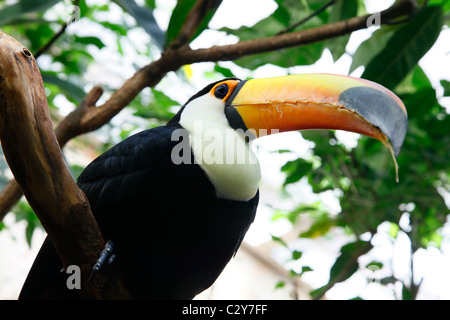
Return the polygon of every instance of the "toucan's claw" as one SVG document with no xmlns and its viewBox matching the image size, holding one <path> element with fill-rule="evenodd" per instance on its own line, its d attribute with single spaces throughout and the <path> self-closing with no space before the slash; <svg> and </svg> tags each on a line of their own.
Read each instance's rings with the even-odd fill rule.
<svg viewBox="0 0 450 320">
<path fill-rule="evenodd" d="M 105 247 L 99 257 L 92 269 L 91 274 L 87 282 L 89 283 L 94 277 L 97 273 L 112 264 L 116 257 L 114 249 L 114 245 L 113 241 L 109 240 L 105 245 Z"/>
</svg>

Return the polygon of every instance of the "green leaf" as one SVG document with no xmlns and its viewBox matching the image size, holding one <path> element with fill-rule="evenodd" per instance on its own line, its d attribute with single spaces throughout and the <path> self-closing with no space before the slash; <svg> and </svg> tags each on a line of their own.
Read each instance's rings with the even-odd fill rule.
<svg viewBox="0 0 450 320">
<path fill-rule="evenodd" d="M 282 246 L 287 247 L 288 247 L 287 243 L 281 238 L 273 235 L 271 235 L 272 240 L 281 244 Z"/>
<path fill-rule="evenodd" d="M 17 205 L 13 210 L 15 214 L 17 221 L 25 220 L 27 222 L 27 226 L 25 232 L 27 242 L 29 246 L 31 246 L 31 242 L 34 231 L 37 227 L 42 227 L 41 223 L 30 206 L 27 201 L 20 201 Z"/>
<path fill-rule="evenodd" d="M 146 5 L 151 8 L 154 9 L 156 8 L 156 0 L 145 0 Z"/>
<path fill-rule="evenodd" d="M 376 82 L 383 85 L 388 88 L 392 89 L 404 79 L 407 74 L 411 71 L 423 56 L 433 45 L 439 36 L 442 26 L 442 7 L 428 7 L 417 13 L 413 19 L 395 33 L 390 39 L 383 50 L 375 57 L 367 65 L 362 77 Z"/>
<path fill-rule="evenodd" d="M 394 239 L 396 239 L 399 231 L 400 231 L 400 226 L 399 228 L 398 224 L 392 222 L 391 221 L 390 226 L 388 233 L 390 237 L 391 236 Z"/>
<path fill-rule="evenodd" d="M 86 94 L 83 89 L 67 80 L 64 80 L 52 73 L 48 72 L 42 72 L 42 77 L 44 82 L 46 83 L 55 85 L 68 95 L 72 97 L 76 102 L 80 102 L 84 98 Z"/>
<path fill-rule="evenodd" d="M 74 180 L 78 180 L 77 179 L 82 172 L 83 172 L 85 168 L 86 167 L 74 164 L 72 165 L 70 165 L 69 168 L 70 172 L 74 179 Z"/>
<path fill-rule="evenodd" d="M 340 21 L 349 19 L 356 16 L 358 11 L 358 2 L 354 0 L 338 0 L 333 4 L 328 23 L 332 23 Z M 348 41 L 351 35 L 345 35 L 343 36 L 334 38 L 326 41 L 325 46 L 329 49 L 332 54 L 335 61 L 339 59 L 345 52 L 345 48 Z"/>
<path fill-rule="evenodd" d="M 5 7 L 0 10 L 0 26 L 6 25 L 16 20 L 21 18 L 23 15 L 34 12 L 41 11 L 45 10 L 51 7 L 61 0 L 38 0 L 40 1 L 32 0 L 21 0 L 14 4 Z"/>
<path fill-rule="evenodd" d="M 292 161 L 289 161 L 281 168 L 282 172 L 286 173 L 286 176 L 284 184 L 285 185 L 299 181 L 302 177 L 306 175 L 313 167 L 312 163 L 304 159 L 300 158 L 297 159 Z"/>
<path fill-rule="evenodd" d="M 29 39 L 30 43 L 28 46 L 29 50 L 34 51 L 36 51 L 54 35 L 54 32 L 48 24 L 42 24 L 38 25 L 32 25 L 26 28 L 24 32 L 27 38 Z"/>
<path fill-rule="evenodd" d="M 323 214 L 316 218 L 316 219 L 312 225 L 307 231 L 303 232 L 299 235 L 299 237 L 308 238 L 313 238 L 317 237 L 322 236 L 328 233 L 329 230 L 336 225 L 336 221 L 327 214 Z"/>
<path fill-rule="evenodd" d="M 307 204 L 301 203 L 296 206 L 292 211 L 275 210 L 272 218 L 272 221 L 282 218 L 289 220 L 293 225 L 298 221 L 299 217 L 303 214 L 308 214 L 312 217 L 316 218 L 317 216 L 319 217 L 323 215 L 328 215 L 328 212 L 323 209 L 320 202 L 315 202 L 317 203 Z"/>
<path fill-rule="evenodd" d="M 411 290 L 402 282 L 402 299 L 405 300 L 414 300 Z"/>
<path fill-rule="evenodd" d="M 75 38 L 76 42 L 84 44 L 91 44 L 95 46 L 100 49 L 101 49 L 106 46 L 105 45 L 99 38 L 91 36 L 82 37 L 76 36 Z"/>
<path fill-rule="evenodd" d="M 98 23 L 105 27 L 115 32 L 116 32 L 122 36 L 126 36 L 127 34 L 127 29 L 124 27 L 117 24 L 111 23 L 107 21 L 98 21 Z"/>
<path fill-rule="evenodd" d="M 153 14 L 153 10 L 149 8 L 139 6 L 134 0 L 112 0 L 115 2 L 136 19 L 136 21 L 155 41 L 161 50 L 164 46 L 165 40 L 165 33 L 161 29 L 157 23 L 155 18 Z"/>
<path fill-rule="evenodd" d="M 431 6 L 442 6 L 444 11 L 446 12 L 450 11 L 450 2 L 447 0 L 429 0 L 428 5 Z M 426 0 L 421 0 L 422 2 Z"/>
<path fill-rule="evenodd" d="M 188 14 L 194 5 L 196 1 L 194 0 L 178 0 L 176 5 L 172 13 L 169 23 L 167 31 L 166 46 L 176 38 L 179 33 L 186 18 Z"/>
<path fill-rule="evenodd" d="M 355 70 L 360 66 L 366 66 L 371 61 L 381 52 L 386 48 L 388 42 L 394 33 L 397 28 L 388 27 L 384 27 L 379 29 L 372 34 L 372 36 L 360 44 L 353 56 L 352 63 L 349 72 L 351 73 Z"/>
<path fill-rule="evenodd" d="M 303 253 L 303 252 L 295 250 L 292 253 L 292 259 L 294 260 L 298 260 L 302 257 Z"/>
<path fill-rule="evenodd" d="M 330 285 L 335 283 L 344 281 L 356 272 L 358 268 L 358 257 L 366 253 L 371 249 L 371 245 L 367 242 L 363 241 L 357 241 L 343 246 L 341 249 L 341 255 L 337 259 L 332 267 L 330 271 L 330 276 L 329 283 L 311 292 L 311 295 L 313 298 L 321 295 L 329 289 Z"/>
<path fill-rule="evenodd" d="M 388 277 L 381 278 L 379 281 L 380 284 L 385 285 L 396 284 L 398 280 L 396 277 L 392 276 L 388 276 Z"/>
<path fill-rule="evenodd" d="M 444 96 L 450 96 L 450 81 L 446 80 L 441 80 L 440 82 L 444 89 Z"/>
<path fill-rule="evenodd" d="M 417 89 L 414 93 L 406 95 L 402 95 L 402 98 L 408 111 L 408 118 L 411 119 L 421 117 L 430 112 L 431 107 L 438 103 L 435 90 L 431 87 L 422 87 L 424 88 Z"/>
<path fill-rule="evenodd" d="M 172 13 L 172 15 L 168 25 L 167 34 L 166 45 L 168 45 L 176 38 L 180 31 L 189 13 L 195 5 L 196 0 L 178 0 L 177 4 Z M 201 32 L 207 29 L 208 25 L 215 13 L 219 6 L 222 1 L 211 1 L 208 5 L 207 11 L 204 17 L 193 36 L 189 41 L 193 40 L 201 34 Z"/>
<path fill-rule="evenodd" d="M 298 276 L 302 276 L 304 273 L 313 271 L 313 269 L 311 267 L 307 266 L 302 266 L 302 268 L 300 272 L 294 271 L 296 270 L 291 270 L 290 269 L 289 274 L 291 277 Z"/>
<path fill-rule="evenodd" d="M 175 115 L 170 110 L 171 107 L 180 105 L 179 103 L 173 100 L 162 92 L 158 90 L 151 88 L 152 95 L 151 100 L 149 104 L 143 103 L 140 101 L 136 101 L 135 102 L 136 98 L 131 105 L 136 111 L 133 115 L 144 118 L 154 118 L 167 121 Z"/>
<path fill-rule="evenodd" d="M 235 77 L 233 73 L 230 69 L 223 67 L 217 64 L 215 64 L 214 69 L 214 71 L 221 73 L 224 77 Z"/>
<path fill-rule="evenodd" d="M 416 65 L 412 72 L 410 72 L 407 76 L 396 88 L 396 93 L 402 95 L 400 94 L 404 94 L 413 93 L 420 89 L 427 88 L 432 88 L 432 84 L 423 70 L 420 65 Z"/>
<path fill-rule="evenodd" d="M 310 272 L 314 270 L 310 267 L 308 266 L 303 266 L 302 269 L 301 274 L 304 274 L 306 272 Z"/>
<path fill-rule="evenodd" d="M 368 269 L 374 271 L 381 269 L 383 267 L 383 263 L 382 262 L 374 261 L 373 261 L 366 265 L 367 270 Z"/>
<path fill-rule="evenodd" d="M 87 68 L 89 63 L 94 61 L 94 57 L 88 52 L 80 46 L 80 49 L 71 48 L 71 50 L 63 51 L 60 54 L 53 57 L 54 61 L 60 62 L 64 67 L 64 72 L 66 75 L 71 74 L 81 75 L 85 72 Z"/>
</svg>

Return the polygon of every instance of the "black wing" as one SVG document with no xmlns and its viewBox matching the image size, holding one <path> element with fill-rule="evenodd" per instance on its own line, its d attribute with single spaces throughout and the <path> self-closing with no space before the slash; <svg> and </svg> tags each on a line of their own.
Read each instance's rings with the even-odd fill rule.
<svg viewBox="0 0 450 320">
<path fill-rule="evenodd" d="M 149 189 L 156 189 L 156 184 L 160 188 L 165 186 L 170 187 L 166 182 L 167 178 L 174 166 L 171 157 L 171 151 L 178 141 L 172 141 L 171 137 L 174 130 L 180 128 L 163 126 L 141 132 L 123 141 L 104 153 L 88 165 L 79 177 L 77 183 L 89 199 L 94 215 L 106 207 L 122 203 L 128 204 L 133 200 L 139 200 L 143 192 Z"/>
</svg>

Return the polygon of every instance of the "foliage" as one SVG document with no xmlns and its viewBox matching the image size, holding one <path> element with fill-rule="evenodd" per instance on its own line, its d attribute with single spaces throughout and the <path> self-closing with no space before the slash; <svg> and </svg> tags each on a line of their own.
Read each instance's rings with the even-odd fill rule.
<svg viewBox="0 0 450 320">
<path fill-rule="evenodd" d="M 447 155 L 450 151 L 448 130 L 450 118 L 445 109 L 439 104 L 436 91 L 421 68 L 416 64 L 435 42 L 442 27 L 442 7 L 430 7 L 421 11 L 407 24 L 386 30 L 382 28 L 360 46 L 354 56 L 354 67 L 357 61 L 366 67 L 362 77 L 378 82 L 395 90 L 404 102 L 408 111 L 409 125 L 407 136 L 401 152 L 397 159 L 400 169 L 400 183 L 396 183 L 392 176 L 394 168 L 388 151 L 371 139 L 361 138 L 356 148 L 349 150 L 340 143 L 333 132 L 304 132 L 303 137 L 315 143 L 314 156 L 308 159 L 298 159 L 287 163 L 282 169 L 286 174 L 286 183 L 293 183 L 305 175 L 316 194 L 331 189 L 338 189 L 343 192 L 339 200 L 342 210 L 337 217 L 320 215 L 310 229 L 316 232 L 305 235 L 310 236 L 317 234 L 317 229 L 322 229 L 322 234 L 328 232 L 331 224 L 350 230 L 358 238 L 369 231 L 371 237 L 377 233 L 377 228 L 386 221 L 397 226 L 397 230 L 406 234 L 409 238 L 412 252 L 411 259 L 419 249 L 434 246 L 439 248 L 442 237 L 441 229 L 446 221 L 449 210 L 441 194 L 443 190 L 450 191 Z M 353 264 L 341 264 L 344 256 L 355 263 L 360 256 L 369 250 L 364 249 L 352 258 L 348 257 L 348 245 L 341 248 L 341 254 L 331 270 L 329 283 L 323 287 L 330 290 L 331 285 L 344 280 L 358 269 Z M 403 296 L 414 298 L 418 288 L 411 273 L 412 281 L 408 284 L 392 275 L 389 282 L 384 283 L 402 282 Z M 406 215 L 410 221 L 408 228 L 399 228 L 399 220 Z M 319 298 L 324 293 L 319 289 L 313 292 Z M 312 165 L 318 158 L 321 162 L 320 166 Z M 393 239 L 398 236 L 397 232 L 392 234 Z M 379 48 L 375 52 L 369 48 Z M 300 215 L 304 212 L 296 210 Z M 359 251 L 353 248 L 351 252 Z"/>
<path fill-rule="evenodd" d="M 405 103 L 409 117 L 408 133 L 402 151 L 398 157 L 400 183 L 395 183 L 393 163 L 388 150 L 372 139 L 360 137 L 357 148 L 349 148 L 337 138 L 336 133 L 319 131 L 302 132 L 303 137 L 314 142 L 313 154 L 287 162 L 281 169 L 285 175 L 285 187 L 306 178 L 314 193 L 320 194 L 328 190 L 338 191 L 341 213 L 332 216 L 321 204 L 300 204 L 295 208 L 286 212 L 274 210 L 274 218 L 286 219 L 294 225 L 307 216 L 313 221 L 309 230 L 301 233 L 298 237 L 325 237 L 332 229 L 341 228 L 354 237 L 343 247 L 330 271 L 329 282 L 311 293 L 316 299 L 322 296 L 337 283 L 347 280 L 358 270 L 371 267 L 388 268 L 377 260 L 362 267 L 358 260 L 373 249 L 371 241 L 385 222 L 392 226 L 390 236 L 394 239 L 401 233 L 409 237 L 411 249 L 411 259 L 420 248 L 439 247 L 443 236 L 442 232 L 449 210 L 441 194 L 450 192 L 450 178 L 448 162 L 450 151 L 450 117 L 438 100 L 436 89 L 417 63 L 434 44 L 444 26 L 449 26 L 450 4 L 444 0 L 425 1 L 420 11 L 402 23 L 384 26 L 373 33 L 355 52 L 350 72 L 361 66 L 365 67 L 362 77 L 378 82 L 395 91 Z M 162 1 L 148 0 L 80 1 L 56 0 L 35 1 L 31 0 L 0 1 L 0 28 L 23 43 L 33 52 L 39 52 L 60 29 L 70 16 L 69 8 L 74 4 L 79 7 L 84 29 L 72 29 L 71 25 L 38 60 L 55 122 L 78 105 L 92 85 L 100 83 L 106 91 L 112 91 L 129 77 L 118 68 L 106 69 L 105 64 L 127 67 L 135 71 L 153 60 L 175 39 L 195 1 L 191 0 L 178 0 L 173 9 Z M 302 21 L 294 30 L 303 30 L 365 14 L 366 8 L 363 0 L 310 0 L 306 1 L 276 0 L 277 10 L 252 26 L 242 26 L 235 30 L 223 26 L 215 35 L 229 34 L 244 40 L 259 38 L 290 31 L 290 27 Z M 129 105 L 126 120 L 115 119 L 108 125 L 98 131 L 94 138 L 78 137 L 73 144 L 78 150 L 90 150 L 99 153 L 138 130 L 161 124 L 168 120 L 185 97 L 171 93 L 162 86 L 143 90 Z M 350 35 L 340 37 L 302 46 L 242 57 L 231 63 L 215 64 L 204 73 L 205 77 L 234 76 L 234 69 L 249 76 L 260 67 L 269 64 L 290 70 L 294 66 L 310 65 L 318 61 L 328 49 L 336 61 L 344 54 Z M 402 298 L 415 298 L 421 282 L 414 280 L 411 270 L 411 282 L 396 278 L 394 273 L 384 279 L 380 284 L 402 283 Z M 26 219 L 29 224 L 26 235 L 28 242 L 38 222 L 25 203 L 21 203 L 14 210 L 18 219 Z M 218 8 L 215 4 L 208 11 L 191 41 L 200 37 L 209 25 Z M 187 68 L 169 76 L 172 82 L 188 84 L 190 79 Z M 92 78 L 91 71 L 100 65 L 107 78 L 117 78 L 116 82 Z M 170 14 L 166 26 L 157 19 L 157 10 Z M 296 278 L 313 269 L 304 265 L 300 272 L 292 270 L 291 275 Z M 450 96 L 449 80 L 442 79 L 443 94 Z M 292 249 L 292 261 L 302 261 L 302 252 Z M 3 186 L 6 174 L 2 163 L 0 181 Z M 286 248 L 291 246 L 279 238 L 273 239 Z M 409 218 L 409 224 L 406 228 L 400 222 L 405 216 Z M 109 62 L 99 62 L 101 56 L 110 56 Z M 79 174 L 79 167 L 75 161 L 70 164 Z M 135 61 L 129 62 L 130 53 Z M 276 287 L 284 287 L 281 281 Z"/>
</svg>

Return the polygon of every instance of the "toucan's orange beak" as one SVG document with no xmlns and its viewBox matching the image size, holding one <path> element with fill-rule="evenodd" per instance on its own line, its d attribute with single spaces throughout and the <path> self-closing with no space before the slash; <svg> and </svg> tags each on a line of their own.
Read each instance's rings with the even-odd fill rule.
<svg viewBox="0 0 450 320">
<path fill-rule="evenodd" d="M 230 107 L 236 108 L 247 128 L 253 131 L 258 137 L 276 132 L 310 129 L 330 129 L 351 131 L 376 138 L 391 148 L 396 156 L 400 149 L 406 134 L 407 126 L 407 114 L 403 103 L 396 95 L 387 89 L 375 83 L 365 80 L 345 76 L 326 74 L 304 74 L 270 78 L 249 80 L 241 82 L 234 91 L 227 103 Z"/>
</svg>

